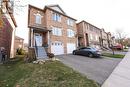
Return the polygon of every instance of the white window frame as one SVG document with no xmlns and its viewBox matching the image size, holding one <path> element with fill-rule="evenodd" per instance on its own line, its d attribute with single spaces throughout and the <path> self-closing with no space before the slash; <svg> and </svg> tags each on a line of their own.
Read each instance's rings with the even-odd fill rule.
<svg viewBox="0 0 130 87">
<path fill-rule="evenodd" d="M 71 29 L 67 29 L 67 36 L 70 37 L 74 37 L 75 36 L 75 32 Z"/>
<path fill-rule="evenodd" d="M 98 41 L 98 36 L 96 34 L 95 39 L 96 37 L 96 41 Z"/>
<path fill-rule="evenodd" d="M 56 21 L 61 22 L 61 15 L 57 13 L 53 12 L 52 13 L 52 20 Z"/>
<path fill-rule="evenodd" d="M 42 20 L 42 18 L 41 13 L 40 15 L 38 11 L 38 13 L 33 15 L 35 15 L 35 23 L 37 24 L 41 24 Z"/>
<path fill-rule="evenodd" d="M 52 27 L 52 34 L 58 36 L 62 36 L 62 28 L 54 27 Z"/>
<path fill-rule="evenodd" d="M 90 34 L 90 40 L 93 40 L 93 36 L 94 35 Z"/>
<path fill-rule="evenodd" d="M 68 18 L 67 21 L 67 25 L 73 26 L 74 25 L 74 21 L 72 19 Z"/>
</svg>

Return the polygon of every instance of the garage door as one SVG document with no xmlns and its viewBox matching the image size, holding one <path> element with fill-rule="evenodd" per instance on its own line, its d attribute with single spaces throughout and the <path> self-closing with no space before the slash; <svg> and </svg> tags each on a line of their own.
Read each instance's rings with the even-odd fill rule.
<svg viewBox="0 0 130 87">
<path fill-rule="evenodd" d="M 74 43 L 67 43 L 67 53 L 72 53 L 74 49 L 75 51 L 76 48 L 76 44 Z"/>
<path fill-rule="evenodd" d="M 51 52 L 55 54 L 55 55 L 59 55 L 64 54 L 64 47 L 62 42 L 55 41 L 57 42 L 52 42 L 51 47 Z"/>
</svg>

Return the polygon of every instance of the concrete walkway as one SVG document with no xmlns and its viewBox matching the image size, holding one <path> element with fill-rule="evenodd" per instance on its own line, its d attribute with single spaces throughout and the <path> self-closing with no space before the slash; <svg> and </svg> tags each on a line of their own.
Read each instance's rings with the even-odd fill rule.
<svg viewBox="0 0 130 87">
<path fill-rule="evenodd" d="M 130 87 L 130 48 L 129 50 L 122 61 L 118 64 L 118 65 L 114 70 L 112 73 L 104 83 L 102 86 L 103 87 Z"/>
</svg>

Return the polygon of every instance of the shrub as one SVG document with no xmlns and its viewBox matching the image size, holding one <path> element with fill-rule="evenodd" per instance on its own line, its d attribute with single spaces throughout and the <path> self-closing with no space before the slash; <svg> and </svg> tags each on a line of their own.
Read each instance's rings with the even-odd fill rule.
<svg viewBox="0 0 130 87">
<path fill-rule="evenodd" d="M 54 56 L 54 54 L 52 53 L 47 53 L 47 55 L 49 58 L 53 58 Z"/>
<path fill-rule="evenodd" d="M 20 55 L 24 55 L 25 53 L 25 51 L 21 48 L 19 49 L 17 49 L 17 54 Z"/>
</svg>

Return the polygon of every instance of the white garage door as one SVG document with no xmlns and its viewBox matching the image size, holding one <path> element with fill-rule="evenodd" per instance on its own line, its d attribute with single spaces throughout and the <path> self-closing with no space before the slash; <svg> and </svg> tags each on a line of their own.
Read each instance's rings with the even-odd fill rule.
<svg viewBox="0 0 130 87">
<path fill-rule="evenodd" d="M 64 47 L 62 42 L 55 41 L 57 42 L 52 42 L 51 47 L 51 52 L 55 54 L 53 55 L 59 55 L 64 54 Z"/>
<path fill-rule="evenodd" d="M 67 53 L 72 53 L 74 49 L 75 51 L 76 48 L 76 44 L 74 43 L 67 43 Z"/>
</svg>

